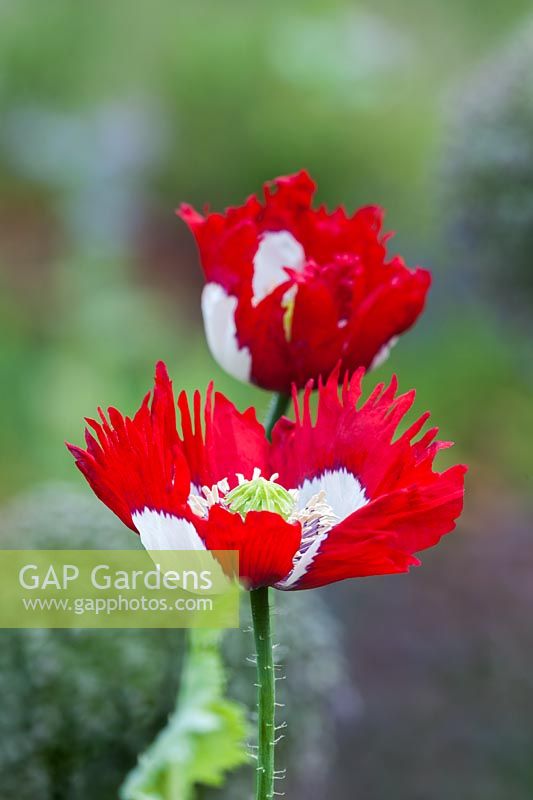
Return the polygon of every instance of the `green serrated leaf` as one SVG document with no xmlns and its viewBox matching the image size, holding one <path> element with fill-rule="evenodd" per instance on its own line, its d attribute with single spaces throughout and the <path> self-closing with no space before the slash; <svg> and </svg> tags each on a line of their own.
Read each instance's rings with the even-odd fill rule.
<svg viewBox="0 0 533 800">
<path fill-rule="evenodd" d="M 220 632 L 193 630 L 190 634 L 190 643 L 176 709 L 170 717 L 167 725 L 147 751 L 140 758 L 138 764 L 126 779 L 121 790 L 121 800 L 193 800 L 197 784 L 217 787 L 223 784 L 225 773 L 248 761 L 244 744 L 247 733 L 246 713 L 243 706 L 223 697 L 226 681 L 219 649 Z"/>
</svg>

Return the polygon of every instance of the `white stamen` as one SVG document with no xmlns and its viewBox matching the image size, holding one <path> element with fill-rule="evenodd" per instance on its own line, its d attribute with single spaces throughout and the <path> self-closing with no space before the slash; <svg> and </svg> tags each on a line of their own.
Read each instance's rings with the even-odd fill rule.
<svg viewBox="0 0 533 800">
<path fill-rule="evenodd" d="M 223 500 L 223 496 L 229 491 L 229 483 L 226 477 L 211 487 L 204 486 L 198 491 L 192 491 L 188 499 L 188 503 L 192 511 L 198 516 L 204 518 L 208 516 L 209 509 L 216 504 L 221 504 Z"/>
<path fill-rule="evenodd" d="M 193 513 L 202 518 L 206 516 L 207 508 L 207 501 L 203 497 L 196 495 L 190 494 L 188 501 L 189 506 L 193 512 Z"/>
<path fill-rule="evenodd" d="M 299 521 L 302 526 L 302 536 L 299 549 L 293 560 L 293 567 L 289 574 L 275 585 L 279 590 L 287 590 L 296 584 L 308 571 L 322 544 L 327 538 L 333 526 L 340 521 L 327 501 L 325 492 L 322 490 L 312 497 L 303 509 L 296 511 L 290 521 Z"/>
</svg>

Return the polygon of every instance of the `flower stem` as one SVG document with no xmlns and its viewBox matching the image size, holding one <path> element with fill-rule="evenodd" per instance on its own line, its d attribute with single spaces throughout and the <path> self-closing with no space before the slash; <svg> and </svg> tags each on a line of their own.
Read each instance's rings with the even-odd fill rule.
<svg viewBox="0 0 533 800">
<path fill-rule="evenodd" d="M 275 674 L 273 656 L 269 593 L 269 587 L 260 587 L 250 592 L 250 596 L 257 664 L 258 744 L 256 783 L 256 800 L 272 800 L 274 793 L 275 706 Z M 273 396 L 265 422 L 266 437 L 270 440 L 275 423 L 286 411 L 291 397 L 287 394 L 279 393 Z"/>
<path fill-rule="evenodd" d="M 285 412 L 289 404 L 290 398 L 290 394 L 278 393 L 273 395 L 272 399 L 265 422 L 265 427 L 266 435 L 269 440 L 271 439 L 272 431 L 275 424 Z"/>
<path fill-rule="evenodd" d="M 271 624 L 268 587 L 261 587 L 250 592 L 253 625 L 257 658 L 258 734 L 258 745 L 256 789 L 256 800 L 270 800 L 273 796 L 274 782 L 275 712 L 275 673 L 273 660 Z"/>
</svg>

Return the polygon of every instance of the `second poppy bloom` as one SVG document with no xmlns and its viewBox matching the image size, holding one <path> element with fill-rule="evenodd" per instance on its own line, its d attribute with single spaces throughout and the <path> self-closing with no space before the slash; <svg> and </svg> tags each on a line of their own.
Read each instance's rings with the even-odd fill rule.
<svg viewBox="0 0 533 800">
<path fill-rule="evenodd" d="M 311 383 L 307 388 L 301 406 L 294 394 L 295 421 L 278 420 L 270 444 L 252 408 L 242 414 L 222 395 L 209 389 L 203 410 L 200 393 L 195 393 L 192 410 L 184 392 L 178 397 L 181 424 L 178 432 L 174 394 L 165 366 L 158 363 L 152 402 L 148 395 L 132 419 L 111 408 L 97 420 L 88 419 L 85 448 L 69 445 L 78 466 L 98 497 L 129 527 L 138 533 L 147 550 L 238 550 L 241 581 L 250 589 L 272 585 L 281 590 L 308 589 L 348 578 L 403 572 L 419 561 L 414 554 L 434 545 L 453 528 L 462 507 L 465 466 L 456 465 L 443 472 L 434 471 L 433 462 L 438 451 L 449 444 L 435 440 L 436 428 L 419 435 L 429 415 L 425 414 L 396 438 L 396 429 L 414 401 L 414 392 L 397 396 L 395 378 L 387 388 L 381 383 L 360 407 L 362 369 L 350 379 L 345 376 L 339 396 L 337 369 L 325 383 L 319 382 L 316 422 L 310 412 Z"/>
<path fill-rule="evenodd" d="M 382 362 L 399 335 L 411 327 L 423 309 L 431 279 L 428 270 L 408 268 L 399 256 L 388 259 L 385 246 L 388 236 L 382 233 L 383 209 L 369 205 L 348 216 L 341 206 L 329 214 L 324 207 L 311 208 L 316 185 L 305 171 L 278 179 L 264 188 L 264 203 L 252 195 L 243 206 L 204 216 L 185 204 L 177 211 L 196 237 L 206 281 L 201 302 L 207 338 L 213 356 L 226 371 L 238 378 L 273 391 L 288 392 L 292 384 L 301 387 L 310 379 L 328 376 L 339 360 L 343 369 L 371 368 Z"/>
</svg>

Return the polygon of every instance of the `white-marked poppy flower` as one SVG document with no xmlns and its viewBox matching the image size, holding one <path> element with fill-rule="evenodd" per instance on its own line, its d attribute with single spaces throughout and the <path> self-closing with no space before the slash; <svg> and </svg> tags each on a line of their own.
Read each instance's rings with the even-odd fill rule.
<svg viewBox="0 0 533 800">
<path fill-rule="evenodd" d="M 301 407 L 294 391 L 295 422 L 282 418 L 275 427 L 271 444 L 251 408 L 241 414 L 223 395 L 208 389 L 203 410 L 201 394 L 195 392 L 192 413 L 186 395 L 181 393 L 177 402 L 182 423 L 178 432 L 175 400 L 165 364 L 157 364 L 153 396 L 148 395 L 132 419 L 110 407 L 107 416 L 99 409 L 100 421 L 87 419 L 86 449 L 68 444 L 79 468 L 98 497 L 138 534 L 148 550 L 238 550 L 241 580 L 248 589 L 270 585 L 286 590 L 311 588 L 348 578 L 405 571 L 419 561 L 413 554 L 430 547 L 453 528 L 462 508 L 465 466 L 456 465 L 439 474 L 432 465 L 437 451 L 450 443 L 435 441 L 437 429 L 433 427 L 416 440 L 429 415 L 424 415 L 393 441 L 397 426 L 413 403 L 414 392 L 396 396 L 396 380 L 387 387 L 379 385 L 358 409 L 363 370 L 343 382 L 339 394 L 337 369 L 318 389 L 318 408 L 315 422 L 310 410 L 311 383 L 306 389 Z"/>
<path fill-rule="evenodd" d="M 233 376 L 273 391 L 288 392 L 293 383 L 301 389 L 309 380 L 328 376 L 338 362 L 351 373 L 361 366 L 370 369 L 383 361 L 399 335 L 411 327 L 423 309 L 431 279 L 428 270 L 408 268 L 399 256 L 387 259 L 386 242 L 389 236 L 381 234 L 383 211 L 377 206 L 363 207 L 349 217 L 342 207 L 330 213 L 323 207 L 311 208 L 316 185 L 304 170 L 292 176 L 279 178 L 264 187 L 264 203 L 252 195 L 243 206 L 204 216 L 185 204 L 177 211 L 196 237 L 206 281 L 202 297 L 202 308 L 208 344 L 216 361 Z"/>
</svg>

